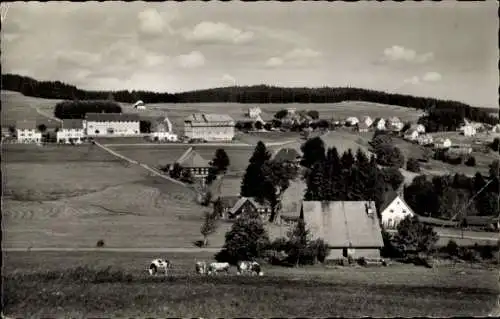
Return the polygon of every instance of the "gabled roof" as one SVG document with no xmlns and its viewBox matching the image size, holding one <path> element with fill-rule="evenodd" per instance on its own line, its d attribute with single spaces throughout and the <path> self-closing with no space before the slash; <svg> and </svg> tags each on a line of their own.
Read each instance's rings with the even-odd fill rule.
<svg viewBox="0 0 500 319">
<path fill-rule="evenodd" d="M 124 113 L 86 113 L 85 119 L 88 121 L 99 122 L 120 122 L 118 121 L 127 122 L 139 122 L 140 118 L 138 114 Z"/>
<path fill-rule="evenodd" d="M 300 159 L 301 155 L 296 149 L 292 148 L 281 148 L 274 156 L 273 160 L 280 162 L 290 161 L 291 162 L 296 161 L 299 157 Z"/>
<path fill-rule="evenodd" d="M 245 197 L 241 197 L 230 210 L 230 214 L 235 214 L 246 202 L 250 202 L 256 209 L 263 208 L 267 207 L 266 206 L 259 203 L 255 200 L 253 198 Z"/>
<path fill-rule="evenodd" d="M 191 147 L 175 162 L 177 163 L 181 166 L 185 168 L 201 168 L 210 167 L 209 161 L 203 158 L 199 153 L 195 151 L 193 147 Z"/>
<path fill-rule="evenodd" d="M 416 128 L 409 128 L 406 132 L 405 130 L 405 135 L 412 135 L 413 133 L 417 133 L 418 135 L 418 132 Z"/>
<path fill-rule="evenodd" d="M 16 122 L 16 129 L 23 130 L 37 130 L 37 128 L 36 121 L 28 120 L 22 120 L 24 121 L 20 121 Z"/>
<path fill-rule="evenodd" d="M 367 129 L 370 127 L 363 121 L 359 123 L 358 124 L 358 129 Z"/>
<path fill-rule="evenodd" d="M 62 123 L 62 128 L 65 129 L 83 129 L 83 120 L 79 119 L 64 119 Z"/>
<path fill-rule="evenodd" d="M 376 214 L 374 210 L 375 205 L 371 202 L 363 201 L 304 201 L 302 206 L 304 219 L 314 238 L 322 238 L 331 247 L 351 247 L 378 248 L 383 247 L 383 242 L 380 225 Z M 370 215 L 367 211 L 369 206 L 373 207 Z"/>
<path fill-rule="evenodd" d="M 185 122 L 198 123 L 202 123 L 221 122 L 234 122 L 233 118 L 226 114 L 222 114 L 202 113 L 194 113 L 184 119 Z"/>
<path fill-rule="evenodd" d="M 413 213 L 413 211 L 410 206 L 406 203 L 402 197 L 398 195 L 398 193 L 394 191 L 390 191 L 387 195 L 386 199 L 382 205 L 381 205 L 380 209 L 381 215 L 393 202 L 398 201 L 399 201 L 405 206 L 409 209 L 410 213 L 414 214 Z"/>
</svg>

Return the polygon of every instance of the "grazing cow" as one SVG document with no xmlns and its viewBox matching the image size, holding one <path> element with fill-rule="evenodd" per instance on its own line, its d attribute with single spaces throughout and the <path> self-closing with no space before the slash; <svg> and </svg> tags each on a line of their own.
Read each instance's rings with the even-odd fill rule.
<svg viewBox="0 0 500 319">
<path fill-rule="evenodd" d="M 155 259 L 151 261 L 149 268 L 149 274 L 153 276 L 157 275 L 160 271 L 163 271 L 165 276 L 168 275 L 168 269 L 171 268 L 171 263 L 169 260 L 165 259 Z"/>
<path fill-rule="evenodd" d="M 216 274 L 220 272 L 224 272 L 227 274 L 229 273 L 230 265 L 229 263 L 225 262 L 213 262 L 208 265 L 208 273 L 209 275 Z"/>
<path fill-rule="evenodd" d="M 251 275 L 256 275 L 263 276 L 263 273 L 260 264 L 254 261 L 239 261 L 237 265 L 238 270 L 238 274 L 249 273 L 253 274 Z"/>
<path fill-rule="evenodd" d="M 195 267 L 196 273 L 201 274 L 206 274 L 207 272 L 207 263 L 204 261 L 197 261 Z"/>
</svg>

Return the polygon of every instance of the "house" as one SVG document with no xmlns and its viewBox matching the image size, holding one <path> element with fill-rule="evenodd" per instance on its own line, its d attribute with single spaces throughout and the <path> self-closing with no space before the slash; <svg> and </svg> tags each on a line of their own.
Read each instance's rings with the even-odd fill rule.
<svg viewBox="0 0 500 319">
<path fill-rule="evenodd" d="M 292 148 L 281 148 L 274 154 L 273 159 L 275 161 L 280 162 L 284 162 L 292 164 L 298 164 L 300 161 L 302 156 L 301 155 L 296 149 Z"/>
<path fill-rule="evenodd" d="M 365 124 L 369 129 L 373 123 L 373 121 L 371 117 L 367 116 L 363 117 L 363 118 L 361 122 Z"/>
<path fill-rule="evenodd" d="M 418 136 L 417 141 L 419 145 L 429 145 L 433 144 L 433 137 L 431 135 L 427 134 L 423 134 Z"/>
<path fill-rule="evenodd" d="M 150 139 L 156 141 L 165 141 L 174 142 L 178 141 L 178 137 L 177 134 L 173 133 L 172 130 L 172 126 L 167 116 L 163 121 L 153 121 L 151 127 Z"/>
<path fill-rule="evenodd" d="M 385 202 L 381 205 L 380 209 L 381 223 L 383 228 L 388 229 L 395 229 L 399 223 L 401 221 L 408 216 L 414 217 L 414 213 L 412 210 L 404 200 L 404 199 L 395 192 L 391 192 L 391 193 L 387 198 Z"/>
<path fill-rule="evenodd" d="M 448 138 L 439 138 L 435 140 L 434 144 L 434 148 L 437 149 L 443 149 L 450 148 L 452 145 L 452 143 L 450 139 Z"/>
<path fill-rule="evenodd" d="M 414 129 L 420 134 L 422 134 L 426 132 L 426 129 L 424 125 L 420 124 L 412 124 L 409 129 L 410 131 L 410 129 Z"/>
<path fill-rule="evenodd" d="M 477 130 L 473 125 L 467 124 L 469 125 L 463 125 L 465 126 L 461 127 L 461 130 L 464 136 L 470 137 L 475 135 L 477 134 Z"/>
<path fill-rule="evenodd" d="M 415 129 L 410 129 L 404 133 L 404 139 L 411 141 L 416 141 L 418 139 L 419 135 L 418 131 Z"/>
<path fill-rule="evenodd" d="M 204 183 L 206 176 L 208 176 L 208 172 L 210 167 L 209 161 L 203 158 L 199 153 L 195 151 L 193 147 L 191 147 L 183 153 L 175 163 L 182 167 L 182 170 L 189 170 L 194 178 L 201 178 Z"/>
<path fill-rule="evenodd" d="M 286 108 L 288 115 L 289 116 L 294 116 L 296 112 L 296 108 L 295 108 L 289 107 L 291 108 Z"/>
<path fill-rule="evenodd" d="M 259 108 L 261 107 L 252 107 L 248 109 L 247 116 L 251 118 L 255 118 L 259 117 L 262 112 L 263 111 Z"/>
<path fill-rule="evenodd" d="M 20 143 L 41 143 L 42 139 L 42 134 L 36 126 L 36 121 L 31 121 L 26 120 L 22 121 L 18 121 L 16 124 L 16 131 L 17 141 Z"/>
<path fill-rule="evenodd" d="M 213 202 L 213 203 L 218 200 L 219 200 L 221 205 L 222 205 L 222 216 L 219 216 L 225 219 L 227 219 L 230 211 L 236 204 L 239 201 L 240 197 L 239 195 L 237 196 L 227 196 L 219 197 L 216 199 L 211 201 Z"/>
<path fill-rule="evenodd" d="M 393 132 L 399 132 L 404 128 L 405 124 L 401 122 L 397 122 L 393 124 L 389 127 L 391 128 Z"/>
<path fill-rule="evenodd" d="M 385 119 L 381 118 L 376 118 L 373 124 L 373 125 L 376 129 L 377 130 L 386 130 L 386 123 Z"/>
<path fill-rule="evenodd" d="M 448 149 L 448 153 L 454 155 L 458 156 L 463 155 L 469 155 L 471 154 L 473 150 L 471 146 L 469 145 L 453 145 Z"/>
<path fill-rule="evenodd" d="M 493 126 L 491 130 L 492 133 L 500 133 L 500 124 L 496 124 L 498 125 Z"/>
<path fill-rule="evenodd" d="M 390 118 L 387 121 L 387 126 L 391 127 L 395 125 L 397 125 L 402 122 L 398 117 L 394 116 Z"/>
<path fill-rule="evenodd" d="M 144 102 L 142 100 L 138 100 L 134 105 L 134 108 L 140 110 L 144 110 L 146 108 Z"/>
<path fill-rule="evenodd" d="M 364 258 L 380 258 L 380 250 L 384 246 L 379 221 L 375 212 L 375 206 L 373 202 L 361 201 L 303 201 L 300 215 L 304 220 L 311 233 L 313 239 L 321 238 L 327 243 L 330 249 L 327 259 L 334 259 L 351 256 L 354 258 L 366 257 Z"/>
<path fill-rule="evenodd" d="M 361 122 L 356 125 L 357 127 L 358 132 L 367 132 L 369 131 L 369 127 L 364 121 L 362 122 Z"/>
<path fill-rule="evenodd" d="M 235 122 L 229 115 L 223 114 L 193 113 L 184 120 L 184 133 L 187 138 L 192 139 L 202 139 L 208 141 L 230 141 L 234 138 L 235 130 Z"/>
<path fill-rule="evenodd" d="M 346 117 L 345 124 L 349 126 L 353 126 L 359 123 L 359 119 L 356 117 L 348 117 L 347 119 Z"/>
<path fill-rule="evenodd" d="M 140 134 L 140 118 L 138 114 L 118 113 L 87 113 L 85 117 L 84 125 L 86 128 L 86 135 L 91 136 L 132 136 Z"/>
<path fill-rule="evenodd" d="M 269 219 L 271 211 L 269 206 L 260 204 L 255 200 L 251 198 L 245 197 L 240 197 L 238 201 L 234 205 L 227 213 L 227 219 L 236 219 L 249 213 L 258 213 L 265 222 Z"/>
<path fill-rule="evenodd" d="M 83 120 L 79 119 L 64 119 L 62 123 L 62 127 L 57 131 L 56 135 L 56 139 L 57 143 L 72 143 L 80 144 L 85 136 Z"/>
</svg>

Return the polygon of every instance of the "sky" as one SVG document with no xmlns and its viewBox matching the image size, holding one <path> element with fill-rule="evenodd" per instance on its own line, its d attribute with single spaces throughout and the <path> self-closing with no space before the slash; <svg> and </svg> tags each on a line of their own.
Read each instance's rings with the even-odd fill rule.
<svg viewBox="0 0 500 319">
<path fill-rule="evenodd" d="M 462 3 L 447 0 L 441 3 L 395 2 L 254 2 L 164 2 L 158 3 L 136 2 L 48 2 L 11 2 L 1 29 L 1 54 L 2 72 L 29 76 L 39 80 L 59 80 L 84 89 L 107 90 L 144 90 L 162 92 L 176 92 L 224 86 L 265 84 L 292 87 L 349 86 L 462 101 L 474 106 L 498 108 L 499 75 L 498 70 L 498 2 Z"/>
</svg>

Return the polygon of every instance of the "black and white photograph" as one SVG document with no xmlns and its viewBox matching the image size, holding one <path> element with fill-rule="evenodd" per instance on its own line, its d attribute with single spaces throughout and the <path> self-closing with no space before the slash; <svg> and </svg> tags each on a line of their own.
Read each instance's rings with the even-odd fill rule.
<svg viewBox="0 0 500 319">
<path fill-rule="evenodd" d="M 100 1 L 79 2 L 61 1 L 1 2 L 1 32 L 2 318 L 116 318 L 427 317 L 500 317 L 500 206 L 499 3 L 495 1 L 442 1 Z"/>
</svg>

